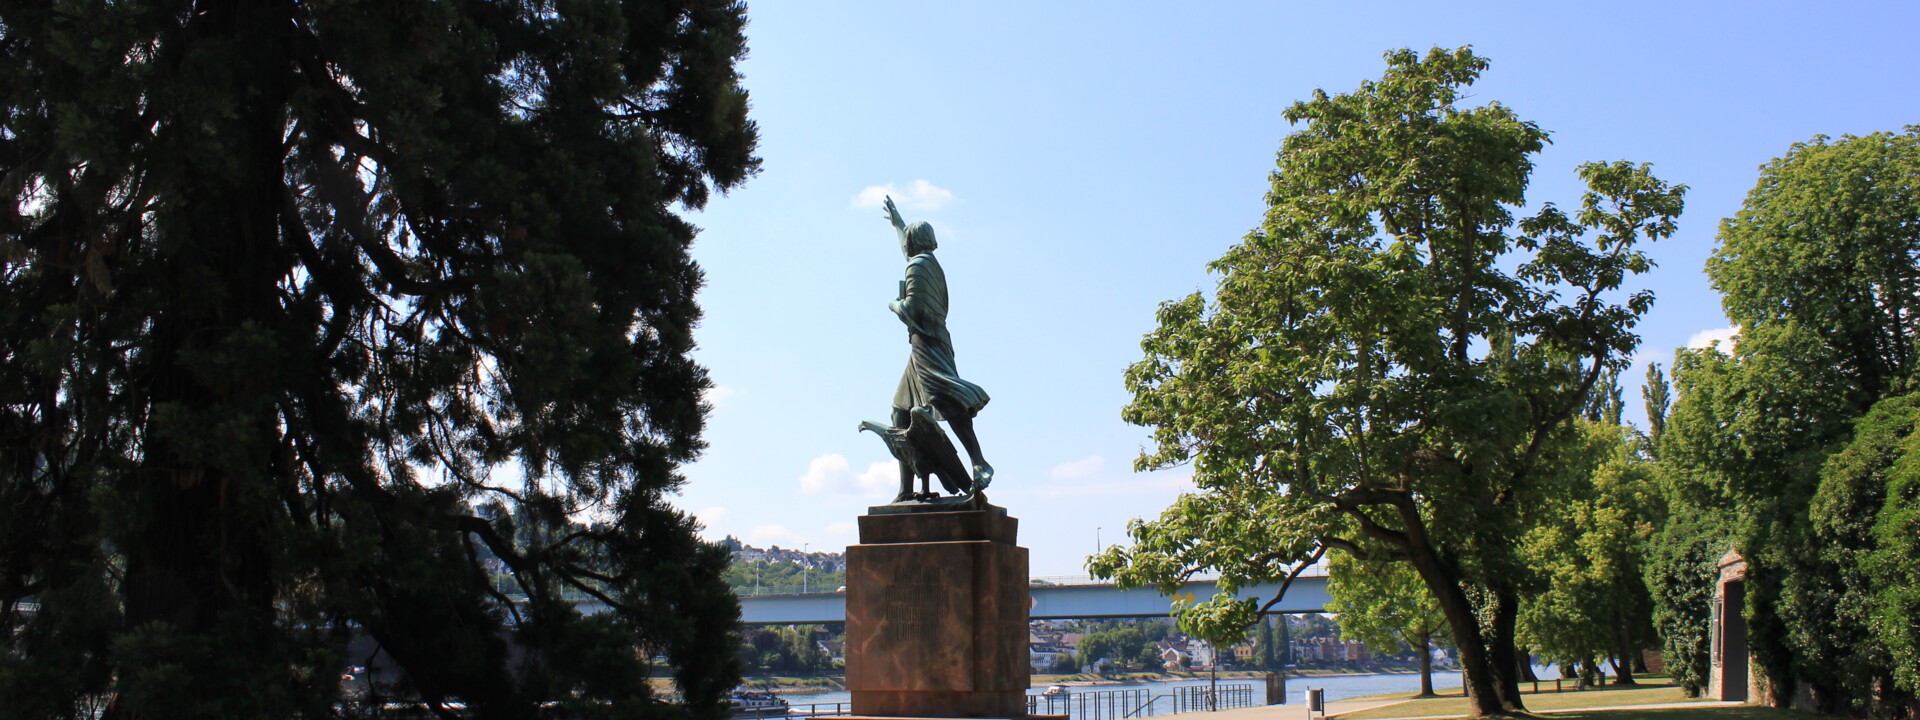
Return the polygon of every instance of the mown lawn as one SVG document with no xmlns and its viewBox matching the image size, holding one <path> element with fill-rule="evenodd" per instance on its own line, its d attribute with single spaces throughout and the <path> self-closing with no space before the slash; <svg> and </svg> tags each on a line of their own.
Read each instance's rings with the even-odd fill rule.
<svg viewBox="0 0 1920 720">
<path fill-rule="evenodd" d="M 1524 699 L 1530 711 L 1564 710 L 1582 708 L 1675 703 L 1689 701 L 1678 687 L 1669 683 L 1665 677 L 1639 677 L 1640 684 L 1632 686 L 1607 686 L 1581 691 L 1554 692 L 1550 681 L 1541 684 L 1542 692 L 1531 692 L 1532 683 L 1522 683 Z M 1459 688 L 1451 688 L 1440 697 L 1415 700 L 1372 709 L 1335 715 L 1342 720 L 1381 720 L 1392 718 L 1468 715 L 1468 705 Z M 1607 713 L 1606 718 L 1617 719 L 1619 715 Z M 1727 715 L 1726 720 L 1745 720 Z M 1673 720 L 1688 720 L 1682 716 Z M 1399 697 L 1411 697 L 1404 693 Z"/>
<path fill-rule="evenodd" d="M 1576 713 L 1555 713 L 1552 717 L 1556 720 L 1820 720 L 1821 716 L 1804 711 L 1745 705 L 1741 706 L 1707 706 L 1691 708 L 1670 708 L 1604 711 Z"/>
</svg>

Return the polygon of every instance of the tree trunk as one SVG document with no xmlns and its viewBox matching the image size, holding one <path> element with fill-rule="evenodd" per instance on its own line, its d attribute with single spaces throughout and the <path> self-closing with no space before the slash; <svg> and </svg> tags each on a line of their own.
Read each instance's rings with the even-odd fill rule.
<svg viewBox="0 0 1920 720">
<path fill-rule="evenodd" d="M 1518 648 L 1516 653 L 1519 660 L 1519 666 L 1516 670 L 1520 682 L 1538 682 L 1538 677 L 1533 668 L 1532 657 L 1529 648 Z"/>
<path fill-rule="evenodd" d="M 280 443 L 270 357 L 240 357 L 242 353 L 283 350 L 276 341 L 277 283 L 288 267 L 278 252 L 279 215 L 290 18 L 283 1 L 232 0 L 201 3 L 185 34 L 190 49 L 164 49 L 171 74 L 217 79 L 206 106 L 160 117 L 153 146 L 155 174 L 171 196 L 157 223 L 166 258 L 147 290 L 165 299 L 152 315 L 140 392 L 152 403 L 142 425 L 142 459 L 124 489 L 141 514 L 129 534 L 114 539 L 127 553 L 125 608 L 127 626 L 142 633 L 154 665 L 130 660 L 117 684 L 122 693 L 184 669 L 184 679 L 166 691 L 175 701 L 115 696 L 105 714 L 109 718 L 190 715 L 192 701 L 258 697 L 261 679 L 288 680 L 272 670 L 274 595 L 269 551 L 274 452 Z M 219 69 L 190 51 L 219 53 Z M 228 702 L 235 712 L 268 707 Z M 214 668 L 250 668 L 250 673 L 228 673 Z"/>
<path fill-rule="evenodd" d="M 1218 711 L 1217 700 L 1217 693 L 1218 689 L 1217 676 L 1217 672 L 1219 660 L 1219 649 L 1215 648 L 1210 666 L 1209 711 Z"/>
<path fill-rule="evenodd" d="M 1632 639 L 1632 629 L 1626 610 L 1619 610 L 1617 614 L 1617 618 L 1619 646 L 1619 659 L 1615 663 L 1616 679 L 1614 685 L 1636 685 L 1632 675 L 1634 658 L 1638 655 Z"/>
<path fill-rule="evenodd" d="M 1407 547 L 1409 560 L 1435 597 L 1455 639 L 1470 711 L 1477 718 L 1505 712 L 1494 687 L 1494 675 L 1487 650 L 1481 641 L 1483 635 L 1476 611 L 1460 584 L 1458 576 L 1439 558 L 1432 547 L 1414 541 Z"/>
<path fill-rule="evenodd" d="M 1521 660 L 1516 653 L 1516 629 L 1519 602 L 1515 591 L 1505 584 L 1492 587 L 1494 599 L 1494 623 L 1487 637 L 1489 669 L 1493 686 L 1502 709 L 1507 712 L 1525 712 L 1525 706 L 1520 691 L 1517 669 Z"/>
<path fill-rule="evenodd" d="M 1435 696 L 1431 675 L 1432 673 L 1431 632 L 1423 632 L 1418 635 L 1419 645 L 1417 649 L 1421 679 L 1420 697 Z"/>
</svg>

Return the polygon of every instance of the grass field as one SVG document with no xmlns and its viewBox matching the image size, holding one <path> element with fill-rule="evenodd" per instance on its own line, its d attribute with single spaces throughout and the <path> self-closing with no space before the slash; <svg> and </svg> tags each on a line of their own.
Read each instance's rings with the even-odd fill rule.
<svg viewBox="0 0 1920 720">
<path fill-rule="evenodd" d="M 1542 691 L 1538 693 L 1531 692 L 1532 683 L 1522 683 L 1524 701 L 1530 711 L 1563 710 L 1582 708 L 1675 703 L 1687 701 L 1680 688 L 1669 683 L 1666 678 L 1641 676 L 1637 686 L 1607 686 L 1581 691 L 1553 692 L 1551 682 L 1541 683 Z M 1468 705 L 1459 688 L 1451 688 L 1439 697 L 1419 699 L 1378 708 L 1336 715 L 1340 720 L 1383 720 L 1391 718 L 1467 715 Z M 1410 692 L 1372 697 L 1367 699 L 1386 699 L 1411 697 Z M 1618 714 L 1606 713 L 1605 718 L 1618 718 Z M 1744 720 L 1727 715 L 1725 720 Z M 1674 720 L 1688 720 L 1683 716 L 1675 716 Z"/>
<path fill-rule="evenodd" d="M 1582 713 L 1555 713 L 1552 717 L 1556 720 L 1821 720 L 1822 716 L 1798 710 L 1778 709 L 1749 705 L 1731 707 L 1717 706 L 1690 708 L 1670 708 L 1605 711 Z"/>
</svg>

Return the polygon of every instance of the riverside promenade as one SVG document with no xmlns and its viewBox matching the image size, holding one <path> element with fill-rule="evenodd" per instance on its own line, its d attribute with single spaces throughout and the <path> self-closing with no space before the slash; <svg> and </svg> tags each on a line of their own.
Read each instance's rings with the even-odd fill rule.
<svg viewBox="0 0 1920 720">
<path fill-rule="evenodd" d="M 1208 713 L 1210 720 L 1309 720 L 1307 706 L 1303 703 L 1292 703 L 1283 705 L 1270 705 L 1224 710 Z M 1408 702 L 1403 699 L 1360 699 L 1330 701 L 1325 704 L 1327 716 L 1373 709 Z"/>
<path fill-rule="evenodd" d="M 1309 715 L 1304 704 L 1287 704 L 1233 709 L 1207 713 L 1211 720 L 1310 720 L 1319 714 Z M 1581 713 L 1591 712 L 1647 710 L 1679 708 L 1726 708 L 1742 707 L 1744 703 L 1733 701 L 1689 701 L 1674 703 L 1660 703 L 1536 710 L 1533 714 Z M 1326 702 L 1325 717 L 1331 718 L 1343 715 L 1384 708 L 1410 702 L 1404 699 L 1357 699 Z M 1381 717 L 1379 713 L 1368 713 L 1369 717 L 1376 717 L 1380 720 L 1441 720 L 1463 717 L 1463 715 L 1416 715 Z"/>
</svg>

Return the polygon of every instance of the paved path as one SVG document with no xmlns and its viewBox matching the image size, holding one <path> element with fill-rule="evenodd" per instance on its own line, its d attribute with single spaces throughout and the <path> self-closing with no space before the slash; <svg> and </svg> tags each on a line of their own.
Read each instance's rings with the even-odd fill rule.
<svg viewBox="0 0 1920 720">
<path fill-rule="evenodd" d="M 1209 714 L 1209 720 L 1308 720 L 1305 703 L 1301 702 L 1283 705 L 1271 705 L 1218 711 Z M 1375 699 L 1371 700 L 1339 700 L 1326 702 L 1326 715 L 1330 716 L 1388 706 L 1408 702 L 1404 699 Z"/>
<path fill-rule="evenodd" d="M 1304 703 L 1286 704 L 1219 711 L 1211 714 L 1210 720 L 1309 720 Z M 1688 701 L 1682 702 L 1590 707 L 1529 711 L 1535 714 L 1552 714 L 1606 711 L 1695 708 L 1739 707 L 1746 703 L 1736 701 Z M 1345 700 L 1328 702 L 1326 716 L 1330 717 L 1409 702 L 1408 700 Z M 1456 714 L 1450 715 L 1412 716 L 1381 719 L 1386 720 L 1447 720 L 1466 716 Z"/>
</svg>

